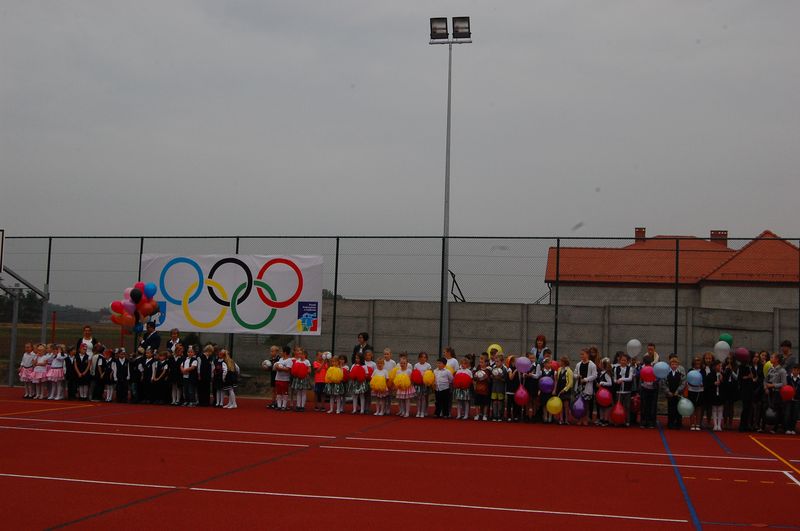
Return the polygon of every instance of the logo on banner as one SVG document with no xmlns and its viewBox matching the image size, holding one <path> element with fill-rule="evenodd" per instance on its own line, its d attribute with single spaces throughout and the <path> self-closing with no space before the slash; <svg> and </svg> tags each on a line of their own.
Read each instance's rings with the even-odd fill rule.
<svg viewBox="0 0 800 531">
<path fill-rule="evenodd" d="M 304 280 L 300 267 L 292 260 L 285 258 L 273 258 L 262 265 L 254 278 L 252 270 L 241 260 L 233 257 L 222 258 L 215 263 L 206 276 L 197 261 L 187 257 L 174 257 L 162 269 L 159 278 L 159 285 L 162 296 L 170 303 L 181 308 L 187 321 L 196 327 L 203 329 L 210 329 L 220 324 L 229 312 L 234 320 L 242 327 L 249 330 L 258 330 L 267 326 L 276 316 L 277 310 L 288 307 L 295 303 L 302 293 Z M 267 274 L 272 267 L 279 264 L 287 266 L 293 270 L 296 275 L 296 289 L 290 297 L 284 300 L 278 300 L 273 289 L 266 281 Z M 191 283 L 183 294 L 173 294 L 168 291 L 164 281 L 168 272 L 176 264 L 187 264 L 197 273 L 197 280 Z M 270 311 L 263 321 L 254 323 L 245 321 L 238 312 L 238 307 L 254 293 Z M 221 266 L 227 264 L 236 265 L 242 269 L 245 280 L 229 295 L 223 286 L 213 278 Z M 199 321 L 191 314 L 191 305 L 206 289 L 211 300 L 220 308 L 218 315 L 209 321 Z M 303 304 L 313 305 L 313 313 L 309 305 L 309 315 L 313 314 L 312 331 L 316 331 L 318 324 L 318 308 L 316 302 L 308 303 L 300 302 L 298 313 L 303 314 Z"/>
<path fill-rule="evenodd" d="M 314 332 L 318 331 L 319 313 L 318 303 L 315 301 L 302 301 L 298 303 L 298 309 L 297 332 Z"/>
</svg>

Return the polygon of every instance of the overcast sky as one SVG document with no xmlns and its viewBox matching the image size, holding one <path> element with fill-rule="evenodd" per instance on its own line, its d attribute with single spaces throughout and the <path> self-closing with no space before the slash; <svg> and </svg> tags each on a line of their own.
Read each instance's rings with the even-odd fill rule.
<svg viewBox="0 0 800 531">
<path fill-rule="evenodd" d="M 475 43 L 455 47 L 453 60 L 452 235 L 628 235 L 640 224 L 651 234 L 707 234 L 709 229 L 727 229 L 735 236 L 754 236 L 767 227 L 785 236 L 800 237 L 797 205 L 800 194 L 800 1 L 531 1 L 273 2 L 265 0 L 221 1 L 59 1 L 5 0 L 0 7 L 0 221 L 8 235 L 441 234 L 442 227 L 447 47 L 428 45 L 428 17 L 470 15 Z"/>
</svg>

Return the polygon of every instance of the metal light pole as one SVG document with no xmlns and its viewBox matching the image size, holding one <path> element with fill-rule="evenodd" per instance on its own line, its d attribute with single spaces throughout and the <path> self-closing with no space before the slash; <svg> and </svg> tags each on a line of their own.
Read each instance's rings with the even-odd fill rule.
<svg viewBox="0 0 800 531">
<path fill-rule="evenodd" d="M 453 33 L 451 38 L 446 17 L 430 18 L 430 44 L 448 44 L 447 108 L 446 121 L 446 146 L 444 204 L 444 219 L 442 253 L 441 287 L 440 300 L 440 332 L 439 351 L 442 352 L 445 346 L 449 345 L 449 318 L 448 295 L 449 259 L 449 220 L 450 198 L 450 163 L 451 141 L 451 110 L 452 88 L 452 50 L 453 44 L 460 44 L 471 43 L 470 17 L 452 17 Z"/>
</svg>

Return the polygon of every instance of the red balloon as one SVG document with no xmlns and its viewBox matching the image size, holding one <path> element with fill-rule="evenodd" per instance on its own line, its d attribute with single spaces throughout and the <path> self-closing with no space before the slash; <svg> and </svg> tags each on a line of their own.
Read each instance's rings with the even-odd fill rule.
<svg viewBox="0 0 800 531">
<path fill-rule="evenodd" d="M 422 372 L 418 369 L 414 369 L 411 374 L 410 378 L 412 383 L 416 385 L 422 385 L 423 383 L 423 376 Z"/>
<path fill-rule="evenodd" d="M 784 401 L 789 401 L 793 399 L 795 395 L 795 390 L 793 386 L 789 385 L 785 385 L 781 387 L 780 392 L 781 399 Z"/>
<path fill-rule="evenodd" d="M 622 425 L 626 423 L 627 417 L 624 407 L 622 406 L 621 402 L 617 402 L 613 408 L 610 414 L 610 421 L 616 425 Z"/>
<path fill-rule="evenodd" d="M 145 287 L 145 283 L 143 282 L 136 282 L 133 287 L 143 293 L 144 293 Z"/>
<path fill-rule="evenodd" d="M 366 378 L 366 372 L 363 366 L 359 365 L 356 365 L 351 368 L 350 373 L 350 378 L 358 382 L 363 382 Z"/>
<path fill-rule="evenodd" d="M 469 389 L 472 383 L 472 378 L 466 373 L 460 372 L 462 373 L 458 373 L 454 376 L 453 383 L 454 387 L 460 389 Z"/>
<path fill-rule="evenodd" d="M 600 387 L 596 394 L 596 399 L 598 404 L 602 407 L 607 407 L 611 405 L 613 398 L 611 393 L 608 389 L 604 387 Z"/>
<path fill-rule="evenodd" d="M 635 413 L 639 413 L 641 406 L 641 400 L 639 395 L 634 395 L 631 399 L 631 411 Z"/>
<path fill-rule="evenodd" d="M 120 324 L 125 327 L 129 328 L 133 328 L 136 324 L 136 320 L 134 316 L 128 313 L 124 313 L 120 318 L 121 322 Z"/>
<path fill-rule="evenodd" d="M 519 406 L 524 406 L 528 403 L 529 399 L 529 394 L 524 386 L 519 386 L 517 390 L 514 395 L 514 399 L 515 403 Z"/>
<path fill-rule="evenodd" d="M 558 371 L 560 368 L 560 363 L 557 361 L 554 360 L 550 362 L 551 366 L 551 367 L 554 371 Z"/>
<path fill-rule="evenodd" d="M 295 361 L 292 366 L 291 371 L 291 375 L 297 378 L 302 379 L 306 378 L 309 372 L 309 367 L 304 363 L 297 361 Z"/>
<path fill-rule="evenodd" d="M 750 353 L 748 349 L 744 347 L 738 347 L 734 352 L 736 360 L 742 363 L 748 363 L 750 360 Z"/>
<path fill-rule="evenodd" d="M 120 315 L 124 312 L 124 308 L 122 302 L 117 300 L 118 301 L 113 301 L 110 306 L 111 311 L 115 313 Z"/>
<path fill-rule="evenodd" d="M 122 325 L 122 316 L 120 315 L 116 315 L 112 314 L 110 318 L 112 322 L 118 325 Z"/>
<path fill-rule="evenodd" d="M 652 382 L 656 380 L 656 375 L 655 375 L 653 367 L 648 365 L 646 365 L 641 368 L 640 373 L 640 377 L 642 381 L 647 382 Z"/>
<path fill-rule="evenodd" d="M 136 306 L 136 311 L 142 316 L 146 316 L 150 315 L 150 307 L 148 303 L 143 297 L 138 304 Z"/>
</svg>

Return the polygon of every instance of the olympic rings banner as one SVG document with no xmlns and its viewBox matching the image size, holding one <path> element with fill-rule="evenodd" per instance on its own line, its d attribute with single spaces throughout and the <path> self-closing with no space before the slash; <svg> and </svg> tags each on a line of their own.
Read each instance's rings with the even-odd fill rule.
<svg viewBox="0 0 800 531">
<path fill-rule="evenodd" d="M 158 289 L 154 299 L 158 301 L 161 309 L 158 325 L 161 329 L 177 328 L 184 331 L 232 333 L 307 335 L 321 335 L 322 278 L 323 260 L 321 256 L 204 255 L 200 256 L 185 256 L 144 254 L 142 258 L 142 282 L 154 282 Z"/>
</svg>

